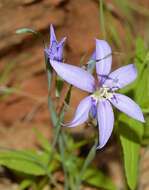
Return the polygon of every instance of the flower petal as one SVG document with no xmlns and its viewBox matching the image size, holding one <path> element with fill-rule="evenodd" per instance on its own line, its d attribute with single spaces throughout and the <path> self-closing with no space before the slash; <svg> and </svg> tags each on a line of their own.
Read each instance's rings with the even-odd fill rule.
<svg viewBox="0 0 149 190">
<path fill-rule="evenodd" d="M 111 73 L 110 74 L 108 78 L 105 82 L 104 84 L 107 85 L 112 88 L 119 89 L 117 88 L 122 88 L 127 85 L 134 81 L 135 80 L 137 76 L 137 72 L 136 68 L 134 64 L 129 64 L 129 65 L 121 67 L 120 68 L 116 70 Z"/>
<path fill-rule="evenodd" d="M 113 129 L 114 121 L 114 116 L 113 112 L 112 107 L 109 101 L 105 100 L 100 100 L 102 101 L 99 101 L 97 109 L 97 115 L 99 131 L 99 147 L 98 145 L 97 149 L 102 149 L 100 148 L 104 147 L 111 135 Z"/>
<path fill-rule="evenodd" d="M 133 100 L 126 96 L 118 93 L 115 93 L 114 96 L 114 98 L 110 99 L 111 102 L 115 107 L 129 116 L 139 121 L 144 122 L 145 122 L 143 114 L 140 108 Z"/>
<path fill-rule="evenodd" d="M 54 29 L 52 23 L 50 26 L 50 44 L 51 46 L 54 41 L 57 43 L 57 41 Z"/>
<path fill-rule="evenodd" d="M 56 37 L 53 26 L 51 23 L 50 28 L 50 43 L 49 47 L 45 48 L 45 51 L 49 58 L 50 59 L 54 59 L 55 57 L 56 54 L 57 56 L 57 47 L 58 43 L 56 39 Z"/>
<path fill-rule="evenodd" d="M 57 59 L 55 60 L 62 60 L 63 56 L 63 50 L 64 44 L 66 40 L 66 37 L 62 38 L 62 40 L 58 43 L 57 48 Z"/>
<path fill-rule="evenodd" d="M 91 106 L 92 103 L 91 98 L 92 97 L 88 96 L 82 100 L 79 104 L 75 113 L 75 115 L 72 121 L 69 123 L 63 126 L 71 127 L 74 127 L 83 123 L 88 119 L 89 113 Z"/>
<path fill-rule="evenodd" d="M 48 48 L 45 48 L 45 51 L 49 58 L 50 59 L 60 61 L 62 61 L 63 57 L 63 51 L 64 43 L 66 39 L 66 37 L 65 37 L 59 42 L 57 41 L 53 26 L 52 24 L 50 27 L 50 44 Z"/>
<path fill-rule="evenodd" d="M 50 60 L 50 62 L 52 66 L 57 73 L 62 79 L 78 88 L 88 92 L 93 92 L 94 90 L 95 80 L 93 76 L 89 73 L 83 69 L 79 68 L 80 67 L 75 66 L 60 62 L 52 60 Z"/>
<path fill-rule="evenodd" d="M 93 118 L 96 118 L 97 114 L 97 106 L 96 105 L 92 103 L 92 105 L 90 111 L 91 114 Z"/>
<path fill-rule="evenodd" d="M 63 47 L 65 42 L 67 38 L 68 37 L 63 37 L 59 43 L 58 42 L 58 47 Z"/>
<path fill-rule="evenodd" d="M 111 48 L 107 42 L 103 40 L 97 40 L 96 38 L 96 71 L 99 76 L 100 76 L 104 75 L 102 76 L 108 75 L 111 69 L 112 61 L 112 52 Z"/>
</svg>

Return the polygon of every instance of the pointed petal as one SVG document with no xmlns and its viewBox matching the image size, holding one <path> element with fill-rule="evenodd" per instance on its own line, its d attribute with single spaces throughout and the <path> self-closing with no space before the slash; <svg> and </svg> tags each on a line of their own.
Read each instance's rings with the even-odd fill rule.
<svg viewBox="0 0 149 190">
<path fill-rule="evenodd" d="M 97 149 L 102 149 L 100 148 L 104 147 L 111 135 L 113 129 L 114 121 L 114 116 L 113 112 L 112 107 L 109 101 L 105 100 L 100 100 L 102 101 L 99 101 L 97 109 L 97 115 L 99 131 L 99 147 L 98 145 Z"/>
<path fill-rule="evenodd" d="M 97 112 L 97 106 L 93 104 L 92 105 L 90 111 L 91 114 L 93 118 L 96 118 Z"/>
<path fill-rule="evenodd" d="M 57 51 L 57 60 L 62 60 L 63 56 L 63 50 L 64 44 L 66 40 L 66 37 L 63 37 L 65 38 L 61 38 L 63 39 L 58 43 L 57 48 L 58 46 Z"/>
<path fill-rule="evenodd" d="M 56 41 L 52 41 L 50 44 L 50 47 L 46 48 L 45 51 L 47 54 L 49 58 L 49 59 L 53 59 L 56 58 L 57 60 L 57 42 Z"/>
<path fill-rule="evenodd" d="M 57 42 L 57 41 L 54 29 L 52 23 L 50 26 L 50 43 L 51 45 L 53 41 Z"/>
<path fill-rule="evenodd" d="M 50 30 L 50 44 L 48 48 L 45 48 L 45 51 L 49 58 L 50 59 L 60 61 L 62 61 L 63 55 L 63 49 L 64 43 L 66 39 L 66 37 L 64 37 L 58 44 L 58 41 L 57 41 L 53 26 L 51 23 Z"/>
<path fill-rule="evenodd" d="M 111 48 L 107 42 L 103 40 L 97 40 L 96 38 L 96 69 L 97 73 L 99 76 L 102 75 L 100 76 L 104 75 L 102 76 L 108 75 L 111 69 L 112 61 L 112 52 Z"/>
<path fill-rule="evenodd" d="M 88 119 L 89 113 L 91 106 L 91 98 L 92 97 L 88 96 L 82 100 L 78 106 L 76 111 L 75 114 L 74 118 L 73 119 L 70 123 L 69 123 L 64 126 L 70 127 L 74 127 L 83 123 Z"/>
<path fill-rule="evenodd" d="M 145 122 L 143 114 L 140 108 L 133 100 L 126 96 L 118 93 L 115 93 L 114 96 L 115 97 L 110 100 L 111 102 L 115 107 L 129 116 L 139 121 L 144 122 Z"/>
<path fill-rule="evenodd" d="M 68 37 L 63 37 L 59 43 L 58 42 L 58 47 L 62 47 L 61 46 L 63 47 L 65 42 L 67 38 Z"/>
<path fill-rule="evenodd" d="M 130 64 L 126 66 L 124 66 L 116 70 L 111 73 L 110 73 L 109 77 L 105 82 L 104 84 L 107 85 L 112 88 L 115 87 L 116 90 L 116 86 L 118 88 L 122 88 L 127 85 L 134 81 L 135 80 L 137 76 L 137 72 L 136 68 L 134 64 Z"/>
<path fill-rule="evenodd" d="M 92 92 L 94 91 L 94 87 L 95 81 L 94 77 L 89 73 L 83 69 L 80 68 L 76 66 L 71 65 L 56 61 L 52 60 L 50 60 L 50 62 L 52 66 L 57 73 L 62 79 L 78 88 L 88 92 Z"/>
<path fill-rule="evenodd" d="M 50 26 L 50 44 L 48 48 L 45 48 L 45 53 L 48 55 L 49 59 L 54 59 L 55 55 L 57 52 L 57 42 L 54 30 L 52 23 Z"/>
</svg>

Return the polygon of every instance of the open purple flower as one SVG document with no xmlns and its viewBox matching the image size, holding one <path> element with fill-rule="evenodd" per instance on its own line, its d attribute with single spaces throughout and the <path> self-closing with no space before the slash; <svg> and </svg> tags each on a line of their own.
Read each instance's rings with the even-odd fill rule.
<svg viewBox="0 0 149 190">
<path fill-rule="evenodd" d="M 74 127 L 83 123 L 88 119 L 90 113 L 95 117 L 97 117 L 98 124 L 99 130 L 99 142 L 98 149 L 104 147 L 111 135 L 113 129 L 114 123 L 114 117 L 113 110 L 111 104 L 115 106 L 115 107 L 129 116 L 144 123 L 144 118 L 141 110 L 139 106 L 132 100 L 128 97 L 124 95 L 115 92 L 115 91 L 124 87 L 129 84 L 135 80 L 137 76 L 137 72 L 135 66 L 132 64 L 122 67 L 110 73 L 111 69 L 112 59 L 112 52 L 110 47 L 106 41 L 100 40 L 96 40 L 96 52 L 95 56 L 96 60 L 96 64 L 97 80 L 88 72 L 78 67 L 63 63 L 59 64 L 60 63 L 51 59 L 51 64 L 59 76 L 63 78 L 64 80 L 78 88 L 91 93 L 91 94 L 83 99 L 78 106 L 73 119 L 67 126 Z"/>
<path fill-rule="evenodd" d="M 63 51 L 64 43 L 66 39 L 66 37 L 62 38 L 63 39 L 59 42 L 57 41 L 54 30 L 53 26 L 51 23 L 50 30 L 50 44 L 48 48 L 45 48 L 45 51 L 48 56 L 50 60 L 62 61 L 63 57 Z"/>
</svg>

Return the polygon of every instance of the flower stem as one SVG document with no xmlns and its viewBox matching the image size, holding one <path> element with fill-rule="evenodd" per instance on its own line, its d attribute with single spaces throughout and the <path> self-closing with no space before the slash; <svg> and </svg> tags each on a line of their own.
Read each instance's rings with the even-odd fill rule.
<svg viewBox="0 0 149 190">
<path fill-rule="evenodd" d="M 61 158 L 63 170 L 64 172 L 65 181 L 64 182 L 64 190 L 68 190 L 69 188 L 69 183 L 67 169 L 65 165 L 65 154 L 64 145 L 65 147 L 63 139 L 63 135 L 62 132 L 59 136 L 58 142 L 60 151 Z"/>
<path fill-rule="evenodd" d="M 106 39 L 106 33 L 104 19 L 104 13 L 103 0 L 99 0 L 100 8 L 99 6 L 100 16 L 100 22 L 102 34 L 104 39 Z"/>
<path fill-rule="evenodd" d="M 85 160 L 79 175 L 77 179 L 76 189 L 79 190 L 80 188 L 80 187 L 82 180 L 84 174 L 86 170 L 91 163 L 94 158 L 96 153 L 97 141 L 95 141 L 95 143 L 92 147 L 88 154 L 86 159 Z"/>
</svg>

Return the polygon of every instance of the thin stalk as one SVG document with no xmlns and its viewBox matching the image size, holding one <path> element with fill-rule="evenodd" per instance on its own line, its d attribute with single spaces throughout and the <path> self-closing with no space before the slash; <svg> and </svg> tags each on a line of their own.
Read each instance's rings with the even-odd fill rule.
<svg viewBox="0 0 149 190">
<path fill-rule="evenodd" d="M 106 33 L 104 19 L 104 9 L 103 4 L 104 6 L 103 1 L 104 0 L 99 0 L 99 7 L 100 5 L 99 9 L 100 17 L 100 22 L 102 34 L 104 39 L 106 39 Z"/>
<path fill-rule="evenodd" d="M 94 158 L 96 153 L 97 141 L 96 141 L 94 145 L 92 147 L 88 154 L 86 159 L 85 160 L 79 175 L 77 179 L 76 189 L 79 190 L 81 185 L 82 179 L 83 176 L 86 170 L 91 163 Z"/>
<path fill-rule="evenodd" d="M 68 190 L 69 188 L 69 183 L 67 169 L 65 165 L 65 156 L 64 143 L 62 134 L 60 134 L 58 142 L 59 143 L 59 147 L 62 161 L 61 159 L 62 163 L 62 165 L 64 173 L 65 180 L 64 183 L 64 190 Z"/>
<path fill-rule="evenodd" d="M 59 118 L 55 127 L 55 133 L 54 131 L 55 136 L 54 134 L 54 139 L 52 143 L 51 154 L 50 153 L 48 161 L 47 166 L 49 166 L 53 158 L 54 154 L 53 154 L 55 150 L 56 143 L 57 143 L 60 132 L 61 127 L 61 123 L 64 117 L 64 112 L 63 110 Z"/>
<path fill-rule="evenodd" d="M 61 111 L 61 114 L 58 116 L 55 109 L 50 96 L 48 96 L 49 112 L 50 110 L 53 126 L 54 124 L 54 139 L 52 145 L 51 153 L 49 157 L 49 159 L 47 165 L 48 167 L 51 162 L 53 158 L 54 154 L 53 154 L 55 150 L 56 143 L 57 143 L 60 132 L 61 126 L 62 121 L 63 121 L 66 108 L 66 107 L 64 104 Z M 70 101 L 68 100 L 67 99 L 71 98 L 69 96 L 68 98 L 69 92 L 71 90 L 71 86 L 70 86 L 66 95 L 65 97 L 64 95 L 65 99 L 65 100 Z M 51 89 L 50 87 L 49 91 Z"/>
</svg>

